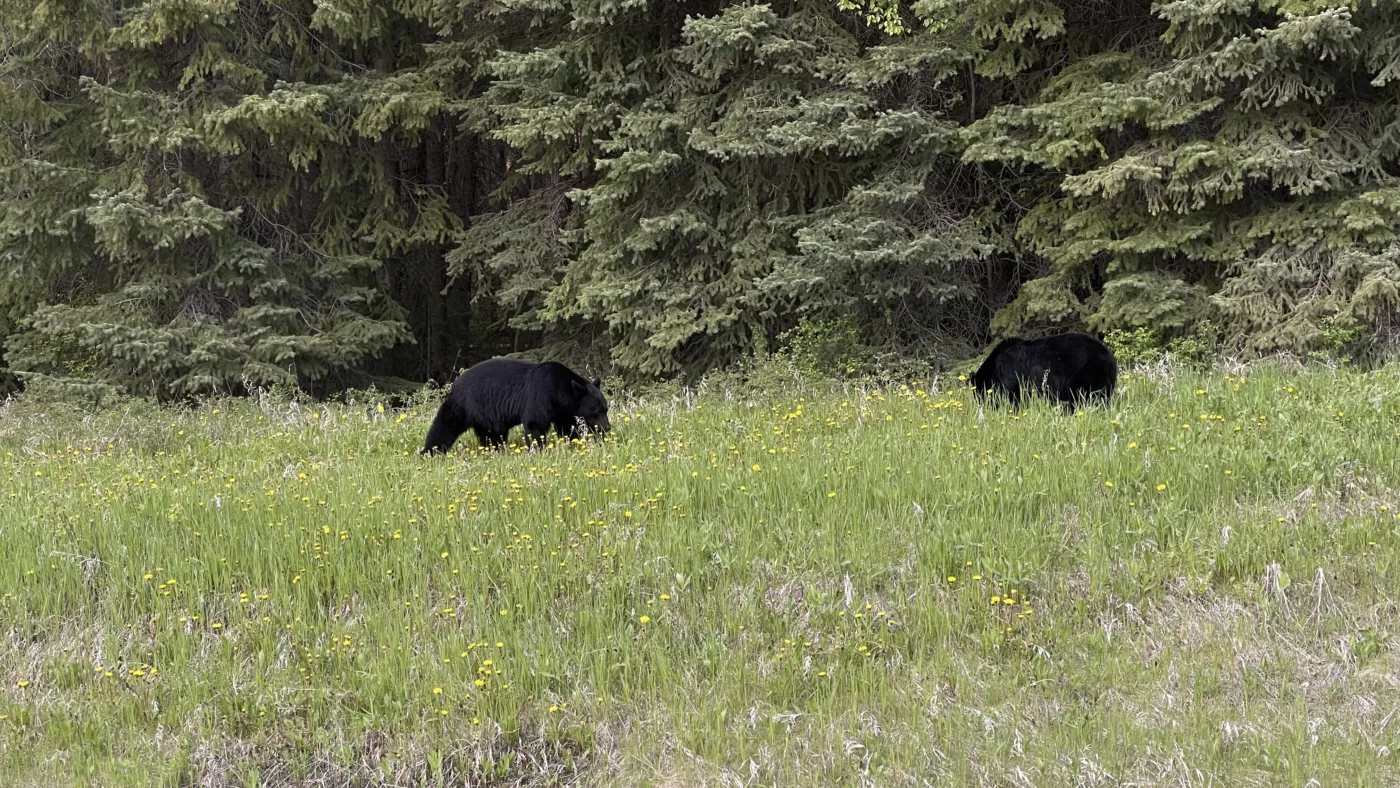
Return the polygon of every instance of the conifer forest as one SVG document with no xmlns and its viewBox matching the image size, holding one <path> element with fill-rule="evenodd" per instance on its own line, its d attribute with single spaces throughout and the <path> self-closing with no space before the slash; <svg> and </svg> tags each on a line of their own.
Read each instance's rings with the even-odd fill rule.
<svg viewBox="0 0 1400 788">
<path fill-rule="evenodd" d="M 280 385 L 320 396 L 353 387 L 407 388 L 497 354 L 533 353 L 630 380 L 689 378 L 798 341 L 832 345 L 864 364 L 917 360 L 944 367 L 1001 336 L 1080 328 L 1156 346 L 1185 341 L 1245 358 L 1281 352 L 1364 357 L 1394 345 L 1400 290 L 1400 80 L 1400 9 L 1386 0 L 832 0 L 755 3 L 661 0 L 147 0 L 0 0 L 5 54 L 0 71 L 0 371 L 6 383 L 176 399 Z"/>
</svg>

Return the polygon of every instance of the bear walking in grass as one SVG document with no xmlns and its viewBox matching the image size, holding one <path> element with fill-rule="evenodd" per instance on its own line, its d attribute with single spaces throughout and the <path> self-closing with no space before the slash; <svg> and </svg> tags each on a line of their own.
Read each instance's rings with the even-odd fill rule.
<svg viewBox="0 0 1400 788">
<path fill-rule="evenodd" d="M 522 360 L 498 358 L 477 363 L 457 378 L 437 412 L 428 433 L 422 454 L 446 453 L 462 433 L 471 429 L 483 447 L 504 448 L 510 428 L 523 424 L 528 443 L 533 447 L 542 443 L 551 425 L 561 437 L 575 438 L 583 435 L 578 423 L 582 421 L 593 434 L 603 434 L 611 429 L 607 414 L 608 404 L 600 388 L 601 380 L 588 381 L 561 364 L 553 362 L 538 363 Z"/>
<path fill-rule="evenodd" d="M 1071 333 L 1035 340 L 1008 338 L 997 344 L 971 379 L 980 400 L 991 390 L 1003 394 L 1015 408 L 1019 406 L 1023 394 L 1037 392 L 1073 410 L 1079 405 L 1092 401 L 1106 403 L 1110 400 L 1118 375 L 1116 357 L 1099 339 L 1084 333 Z"/>
</svg>

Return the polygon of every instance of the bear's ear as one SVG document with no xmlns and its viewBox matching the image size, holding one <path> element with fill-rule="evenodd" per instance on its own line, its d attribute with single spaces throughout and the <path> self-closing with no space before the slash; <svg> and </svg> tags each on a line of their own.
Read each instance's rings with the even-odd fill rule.
<svg viewBox="0 0 1400 788">
<path fill-rule="evenodd" d="M 587 388 L 586 383 L 574 378 L 573 380 L 570 380 L 571 387 L 575 394 L 582 396 L 587 393 Z"/>
<path fill-rule="evenodd" d="M 595 378 L 593 381 L 593 385 L 597 387 L 601 388 L 602 383 L 601 378 Z"/>
</svg>

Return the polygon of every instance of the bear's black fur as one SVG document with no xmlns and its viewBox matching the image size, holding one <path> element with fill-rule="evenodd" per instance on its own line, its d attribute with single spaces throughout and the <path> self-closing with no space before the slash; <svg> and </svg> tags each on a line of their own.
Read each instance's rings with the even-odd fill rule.
<svg viewBox="0 0 1400 788">
<path fill-rule="evenodd" d="M 577 422 L 581 419 L 592 433 L 600 435 L 612 429 L 607 416 L 608 404 L 600 388 L 601 380 L 588 381 L 561 364 L 553 362 L 537 363 L 524 360 L 497 358 L 481 362 L 468 369 L 455 381 L 434 418 L 421 453 L 434 454 L 447 452 L 462 433 L 471 429 L 483 447 L 504 448 L 510 428 L 523 424 L 529 445 L 541 444 L 551 425 L 561 437 L 576 438 L 582 434 Z"/>
<path fill-rule="evenodd" d="M 1013 406 L 1019 406 L 1023 393 L 1037 392 L 1073 411 L 1077 406 L 1090 401 L 1108 402 L 1111 398 L 1118 374 L 1116 358 L 1110 349 L 1094 336 L 1081 333 L 1069 333 L 1037 340 L 1010 338 L 998 343 L 970 379 L 980 400 L 993 391 L 1004 394 Z"/>
</svg>

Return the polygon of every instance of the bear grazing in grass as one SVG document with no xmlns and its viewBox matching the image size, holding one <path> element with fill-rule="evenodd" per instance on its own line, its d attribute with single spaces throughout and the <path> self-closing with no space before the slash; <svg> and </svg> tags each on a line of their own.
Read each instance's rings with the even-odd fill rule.
<svg viewBox="0 0 1400 788">
<path fill-rule="evenodd" d="M 522 360 L 498 358 L 481 362 L 468 369 L 455 381 L 434 418 L 421 453 L 434 454 L 447 452 L 463 431 L 472 430 L 483 447 L 504 448 L 510 428 L 523 424 L 530 446 L 541 444 L 551 425 L 561 437 L 576 438 L 582 434 L 577 421 L 582 420 L 590 432 L 601 435 L 611 429 L 607 414 L 608 404 L 600 388 L 601 380 L 588 381 L 561 364 L 553 362 L 539 363 Z"/>
<path fill-rule="evenodd" d="M 991 390 L 1004 394 L 1013 406 L 1019 406 L 1023 393 L 1037 392 L 1073 411 L 1078 405 L 1091 401 L 1109 402 L 1117 379 L 1117 361 L 1111 350 L 1095 337 L 1080 333 L 1070 333 L 1036 340 L 1009 338 L 997 344 L 971 379 L 980 400 Z"/>
</svg>

